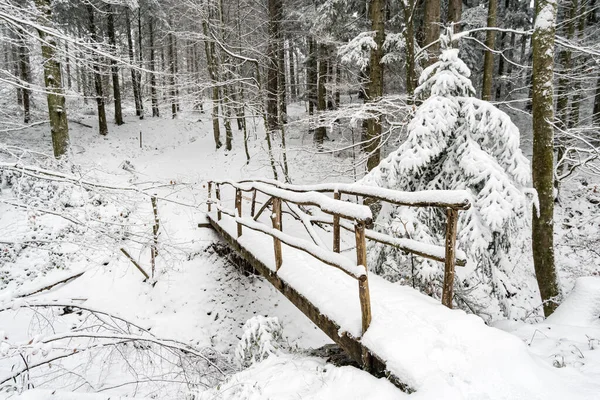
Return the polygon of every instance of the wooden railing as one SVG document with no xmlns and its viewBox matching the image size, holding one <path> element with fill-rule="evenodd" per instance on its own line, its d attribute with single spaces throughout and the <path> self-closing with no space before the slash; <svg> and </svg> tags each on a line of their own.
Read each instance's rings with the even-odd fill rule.
<svg viewBox="0 0 600 400">
<path fill-rule="evenodd" d="M 233 218 L 237 226 L 237 237 L 242 236 L 244 227 L 272 236 L 273 240 L 276 273 L 284 262 L 281 247 L 282 243 L 307 253 L 326 264 L 337 268 L 358 281 L 359 296 L 362 318 L 362 332 L 366 332 L 371 320 L 371 309 L 368 278 L 366 239 L 392 246 L 409 253 L 445 263 L 442 303 L 452 309 L 453 286 L 455 265 L 466 265 L 466 254 L 456 250 L 456 242 L 458 211 L 468 209 L 470 205 L 468 194 L 462 191 L 433 191 L 409 193 L 351 184 L 327 184 L 296 186 L 270 180 L 252 180 L 236 182 L 225 180 L 208 182 L 208 212 L 215 205 L 217 213 L 217 220 L 221 220 L 223 213 Z M 396 238 L 366 228 L 373 221 L 370 207 L 341 200 L 343 195 L 350 195 L 401 206 L 445 208 L 447 220 L 444 246 L 435 246 L 404 238 Z M 287 205 L 287 213 L 302 223 L 311 239 L 311 242 L 284 233 L 282 224 L 283 202 Z M 341 229 L 354 232 L 356 247 L 356 264 L 341 254 Z M 333 242 L 331 251 L 323 242 L 314 229 L 314 224 L 329 224 L 333 226 Z M 235 210 L 227 209 L 221 202 L 221 188 L 225 184 L 235 189 Z M 250 218 L 244 218 L 242 212 L 242 200 L 244 192 L 253 194 L 250 198 Z M 271 206 L 271 228 L 258 221 L 259 216 Z M 315 206 L 326 215 L 308 215 L 301 206 Z M 256 213 L 257 193 L 266 195 L 267 199 Z M 216 198 L 211 197 L 214 186 Z"/>
</svg>

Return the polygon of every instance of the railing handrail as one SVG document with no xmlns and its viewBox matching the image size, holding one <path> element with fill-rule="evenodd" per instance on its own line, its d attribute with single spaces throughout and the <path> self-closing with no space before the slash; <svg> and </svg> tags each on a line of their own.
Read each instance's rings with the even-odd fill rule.
<svg viewBox="0 0 600 400">
<path fill-rule="evenodd" d="M 211 184 L 229 185 L 236 189 L 248 192 L 255 190 L 269 196 L 276 197 L 289 202 L 299 205 L 315 206 L 320 208 L 323 212 L 334 215 L 338 215 L 348 219 L 369 224 L 372 220 L 372 214 L 370 208 L 366 206 L 333 199 L 321 193 L 313 191 L 296 191 L 284 188 L 280 188 L 265 182 L 253 181 L 238 182 L 230 180 L 222 180 L 218 181 L 210 181 Z"/>
<path fill-rule="evenodd" d="M 326 264 L 338 269 L 350 276 L 358 280 L 366 275 L 366 266 L 358 265 L 346 257 L 336 253 L 328 251 L 306 240 L 286 234 L 279 230 L 267 227 L 263 224 L 255 221 L 251 218 L 241 218 L 236 216 L 234 210 L 226 208 L 217 203 L 217 209 L 223 213 L 233 218 L 236 222 L 252 230 L 260 232 L 277 239 L 289 246 L 306 253 Z"/>
<path fill-rule="evenodd" d="M 465 210 L 471 208 L 471 197 L 468 191 L 464 190 L 433 190 L 409 192 L 364 185 L 360 185 L 355 183 L 327 183 L 303 185 L 294 185 L 270 179 L 259 178 L 254 180 L 243 180 L 238 182 L 244 184 L 252 182 L 257 182 L 270 185 L 285 190 L 300 193 L 304 192 L 333 193 L 338 192 L 348 195 L 365 197 L 369 197 L 373 199 L 401 206 L 451 208 L 458 210 Z"/>
</svg>

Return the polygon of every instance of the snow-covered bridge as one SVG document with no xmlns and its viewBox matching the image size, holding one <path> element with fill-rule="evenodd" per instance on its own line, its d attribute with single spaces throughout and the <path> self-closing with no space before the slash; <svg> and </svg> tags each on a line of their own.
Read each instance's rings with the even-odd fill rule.
<svg viewBox="0 0 600 400">
<path fill-rule="evenodd" d="M 480 318 L 451 308 L 454 267 L 466 264 L 465 253 L 456 249 L 457 220 L 459 212 L 470 207 L 468 193 L 460 191 L 435 191 L 407 193 L 349 184 L 325 184 L 297 186 L 269 180 L 208 182 L 208 223 L 246 261 L 272 284 L 357 362 L 376 375 L 385 376 L 403 390 L 439 394 L 439 398 L 495 398 L 518 399 L 552 398 L 579 390 L 557 378 L 553 369 L 543 367 L 531 357 L 524 344 L 516 337 L 485 325 Z M 444 271 L 442 303 L 411 288 L 391 283 L 376 275 L 368 273 L 366 247 L 368 239 L 420 256 L 439 261 Z M 444 245 L 437 246 L 383 234 L 371 229 L 372 215 L 369 207 L 357 203 L 362 200 L 383 202 L 397 206 L 443 208 L 446 212 L 447 220 Z M 530 382 L 545 382 L 543 389 Z"/>
<path fill-rule="evenodd" d="M 439 191 L 408 193 L 350 184 L 324 184 L 305 186 L 297 186 L 269 180 L 209 182 L 208 220 L 210 224 L 238 254 L 267 279 L 356 361 L 374 373 L 386 373 L 397 385 L 411 387 L 386 367 L 386 352 L 377 351 L 376 340 L 366 341 L 366 333 L 374 331 L 374 338 L 381 337 L 376 327 L 391 328 L 387 323 L 382 325 L 378 323 L 393 311 L 385 304 L 395 299 L 393 293 L 399 288 L 368 274 L 366 244 L 367 239 L 399 248 L 404 251 L 444 263 L 445 269 L 442 302 L 451 308 L 455 265 L 464 265 L 466 261 L 464 252 L 455 250 L 458 211 L 470 207 L 468 195 L 461 191 Z M 448 217 L 445 246 L 436 246 L 404 238 L 395 238 L 367 228 L 373 222 L 370 207 L 343 200 L 343 196 L 389 203 L 400 206 L 425 207 L 440 207 L 445 209 Z M 348 232 L 347 238 L 341 230 Z"/>
</svg>

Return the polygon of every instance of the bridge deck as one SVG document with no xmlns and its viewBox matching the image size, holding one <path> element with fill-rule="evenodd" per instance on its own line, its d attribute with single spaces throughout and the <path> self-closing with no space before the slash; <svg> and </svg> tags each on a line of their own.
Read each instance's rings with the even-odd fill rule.
<svg viewBox="0 0 600 400">
<path fill-rule="evenodd" d="M 283 246 L 283 264 L 276 274 L 272 237 L 244 228 L 243 234 L 238 240 L 236 225 L 233 219 L 224 214 L 219 222 L 215 215 L 209 213 L 208 217 L 211 224 L 228 243 L 235 250 L 357 361 L 361 360 L 361 351 L 366 350 L 374 357 L 373 368 L 375 372 L 383 372 L 397 385 L 404 389 L 415 390 L 440 391 L 441 398 L 449 392 L 476 394 L 490 396 L 484 398 L 539 398 L 539 388 L 523 386 L 523 374 L 531 375 L 534 380 L 540 379 L 552 381 L 548 371 L 541 369 L 528 353 L 523 343 L 513 336 L 485 325 L 481 319 L 458 310 L 450 310 L 437 301 L 410 288 L 391 283 L 373 274 L 369 276 L 372 312 L 372 322 L 365 334 L 361 336 L 361 319 L 356 280 L 298 250 Z M 502 387 L 502 394 L 511 393 L 517 397 L 500 396 L 489 389 Z M 497 365 L 511 365 L 512 367 L 499 369 Z M 286 230 L 294 228 L 286 225 Z"/>
</svg>

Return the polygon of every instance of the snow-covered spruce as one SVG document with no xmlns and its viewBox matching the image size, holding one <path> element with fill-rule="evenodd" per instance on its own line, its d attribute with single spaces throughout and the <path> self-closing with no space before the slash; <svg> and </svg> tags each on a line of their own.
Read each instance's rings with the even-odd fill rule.
<svg viewBox="0 0 600 400">
<path fill-rule="evenodd" d="M 239 366 L 246 368 L 258 362 L 260 362 L 272 355 L 279 353 L 283 343 L 282 334 L 283 329 L 277 317 L 265 317 L 258 315 L 248 320 L 244 326 L 244 332 L 235 350 L 235 359 Z"/>
<path fill-rule="evenodd" d="M 528 203 L 525 186 L 530 175 L 530 164 L 520 150 L 520 133 L 507 114 L 485 101 L 472 97 L 475 91 L 470 80 L 470 70 L 460 58 L 458 49 L 445 48 L 437 62 L 424 70 L 415 93 L 422 101 L 408 127 L 408 139 L 363 179 L 363 183 L 386 188 L 408 191 L 439 189 L 465 189 L 472 194 L 473 207 L 460 213 L 458 246 L 467 252 L 469 262 L 466 268 L 458 271 L 455 301 L 462 307 L 490 319 L 500 315 L 511 316 L 511 309 L 507 298 L 516 291 L 508 276 L 515 266 L 510 263 L 511 242 L 526 221 Z M 405 255 L 399 251 L 376 244 L 369 263 L 375 271 L 391 279 L 415 286 L 435 297 L 440 297 L 443 268 L 439 263 Z M 384 204 L 376 223 L 377 229 L 398 236 L 408 237 L 427 243 L 440 243 L 444 231 L 445 217 L 443 210 L 399 208 Z"/>
</svg>

